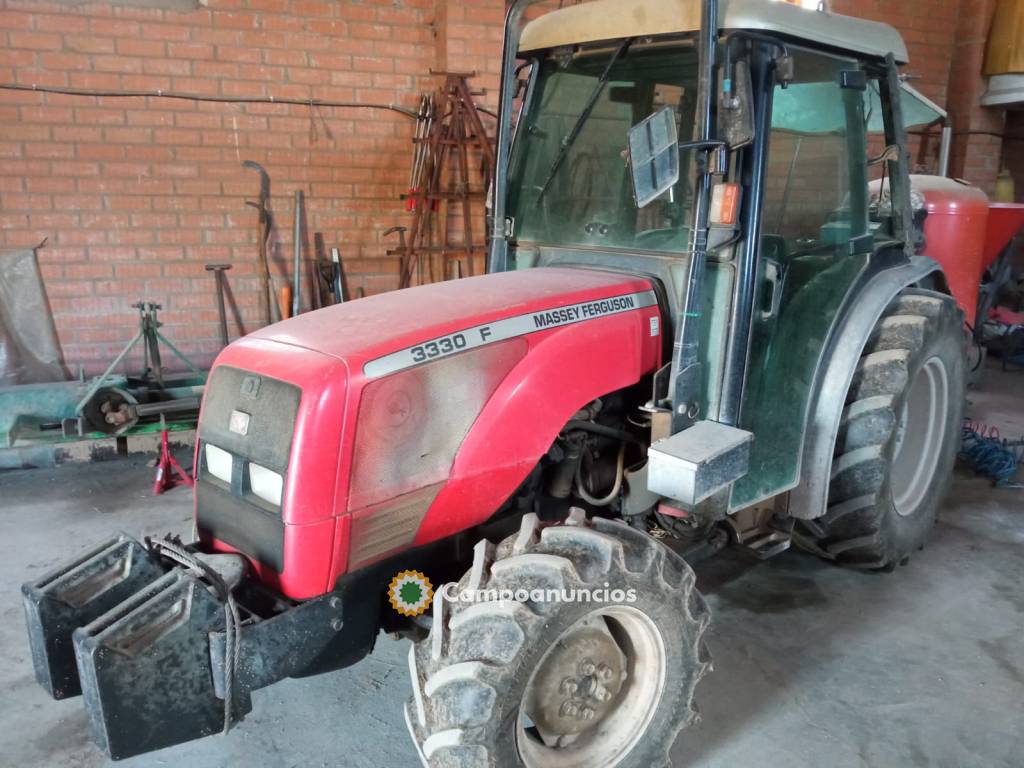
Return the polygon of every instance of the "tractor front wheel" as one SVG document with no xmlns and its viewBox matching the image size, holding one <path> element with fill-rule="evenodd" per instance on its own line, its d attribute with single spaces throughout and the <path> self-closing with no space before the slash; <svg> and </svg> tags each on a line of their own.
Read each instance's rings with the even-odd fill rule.
<svg viewBox="0 0 1024 768">
<path fill-rule="evenodd" d="M 959 441 L 966 382 L 964 337 L 961 312 L 949 296 L 930 291 L 908 288 L 891 303 L 866 345 L 849 391 L 834 452 L 827 513 L 819 519 L 801 522 L 800 534 L 806 547 L 842 565 L 869 570 L 889 570 L 907 561 L 912 552 L 921 548 L 934 525 L 941 502 L 949 489 Z"/>
<path fill-rule="evenodd" d="M 485 541 L 477 545 L 473 567 L 459 583 L 443 590 L 429 637 L 409 651 L 414 696 L 406 708 L 407 724 L 427 768 L 653 768 L 668 765 L 668 752 L 678 731 L 695 717 L 692 701 L 696 684 L 711 665 L 702 639 L 709 620 L 706 604 L 695 589 L 693 572 L 682 559 L 648 536 L 625 525 L 600 519 L 587 522 L 581 510 L 574 510 L 564 525 L 542 528 L 535 514 L 525 515 L 519 534 L 494 547 Z"/>
</svg>

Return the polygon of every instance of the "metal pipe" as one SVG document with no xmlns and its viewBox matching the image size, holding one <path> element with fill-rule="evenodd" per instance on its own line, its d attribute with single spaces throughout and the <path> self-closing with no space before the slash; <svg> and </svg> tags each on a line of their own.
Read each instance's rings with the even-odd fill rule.
<svg viewBox="0 0 1024 768">
<path fill-rule="evenodd" d="M 231 264 L 207 264 L 205 269 L 214 273 L 216 289 L 216 296 L 221 340 L 222 346 L 228 346 L 229 340 L 224 294 L 225 290 L 224 275 L 225 271 L 231 269 Z"/>
<path fill-rule="evenodd" d="M 298 316 L 300 309 L 301 285 L 300 281 L 302 244 L 301 240 L 302 228 L 303 194 L 302 190 L 295 190 L 294 229 L 293 233 L 294 243 L 294 249 L 292 309 L 292 317 Z"/>
<path fill-rule="evenodd" d="M 517 57 L 523 15 L 528 7 L 543 0 L 514 0 L 508 8 L 504 29 L 501 83 L 499 93 L 499 99 L 493 191 L 490 249 L 488 257 L 488 272 L 504 271 L 507 266 L 506 197 L 506 184 L 509 166 L 512 130 L 511 119 L 517 81 L 515 62 Z"/>
<path fill-rule="evenodd" d="M 767 56 L 762 56 L 757 78 L 762 87 L 755 89 L 755 139 L 752 151 L 750 178 L 754 180 L 750 187 L 748 198 L 745 238 L 736 265 L 736 284 L 730 321 L 731 332 L 726 354 L 725 369 L 718 418 L 720 422 L 734 426 L 738 425 L 741 413 L 742 397 L 746 376 L 756 288 L 758 258 L 763 217 L 762 206 L 774 83 L 773 68 L 767 61 Z"/>
<path fill-rule="evenodd" d="M 900 150 L 896 159 L 887 161 L 889 166 L 890 186 L 893 213 L 899 211 L 899 215 L 893 215 L 895 237 L 904 242 L 904 252 L 908 260 L 914 256 L 914 232 L 910 194 L 909 165 L 909 154 L 907 150 L 907 137 L 900 98 L 900 77 L 898 67 L 893 54 L 889 52 L 885 59 L 885 77 L 880 80 L 882 106 L 885 119 L 886 146 L 896 145 Z"/>
<path fill-rule="evenodd" d="M 196 375 L 201 375 L 199 371 L 191 361 L 171 342 L 161 333 L 158 331 L 154 331 L 156 339 L 164 343 L 178 359 L 185 363 L 188 368 Z"/>
<path fill-rule="evenodd" d="M 618 440 L 631 442 L 639 444 L 643 444 L 640 439 L 628 432 L 605 425 L 590 421 L 578 420 L 570 420 L 565 426 L 561 432 L 566 433 L 575 430 L 584 431 Z"/>
<path fill-rule="evenodd" d="M 953 134 L 953 128 L 948 122 L 948 117 L 947 122 L 942 128 L 938 162 L 937 174 L 944 177 L 948 177 L 950 160 L 951 146 Z"/>
<path fill-rule="evenodd" d="M 162 414 L 177 413 L 198 410 L 200 405 L 200 397 L 192 397 L 179 399 L 134 405 L 131 409 L 136 417 L 143 417 Z"/>
<path fill-rule="evenodd" d="M 710 151 L 697 178 L 690 249 L 691 254 L 684 294 L 681 298 L 681 308 L 676 324 L 670 377 L 669 394 L 672 407 L 672 433 L 677 432 L 689 426 L 697 419 L 701 390 L 701 368 L 699 353 L 703 308 L 703 286 L 706 268 L 712 171 L 710 164 L 711 156 Z M 699 38 L 699 68 L 696 142 L 711 142 L 714 138 L 715 71 L 718 31 L 718 0 L 703 0 L 701 26 Z"/>
</svg>

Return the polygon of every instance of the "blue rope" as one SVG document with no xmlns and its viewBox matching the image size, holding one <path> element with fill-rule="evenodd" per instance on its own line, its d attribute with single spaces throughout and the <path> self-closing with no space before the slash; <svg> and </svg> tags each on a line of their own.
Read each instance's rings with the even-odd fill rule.
<svg viewBox="0 0 1024 768">
<path fill-rule="evenodd" d="M 974 425 L 968 422 L 963 425 L 960 453 L 960 458 L 972 466 L 978 474 L 992 479 L 995 485 L 1007 485 L 1016 475 L 1018 465 L 1024 462 L 1024 440 L 1009 441 L 981 434 Z"/>
</svg>

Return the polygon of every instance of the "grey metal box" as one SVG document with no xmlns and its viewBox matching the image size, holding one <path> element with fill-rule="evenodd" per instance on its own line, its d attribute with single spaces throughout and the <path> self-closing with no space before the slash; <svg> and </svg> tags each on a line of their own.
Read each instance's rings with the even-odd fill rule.
<svg viewBox="0 0 1024 768">
<path fill-rule="evenodd" d="M 692 507 L 731 484 L 748 472 L 750 449 L 753 438 L 752 433 L 716 422 L 706 420 L 698 422 L 691 427 L 654 443 L 648 452 L 648 488 L 653 492 Z"/>
</svg>

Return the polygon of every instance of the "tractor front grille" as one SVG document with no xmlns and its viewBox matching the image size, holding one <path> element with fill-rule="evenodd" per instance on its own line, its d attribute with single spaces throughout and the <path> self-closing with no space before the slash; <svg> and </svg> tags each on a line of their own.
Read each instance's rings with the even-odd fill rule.
<svg viewBox="0 0 1024 768">
<path fill-rule="evenodd" d="M 202 416 L 198 427 L 199 441 L 196 499 L 196 519 L 199 530 L 279 572 L 283 569 L 284 524 L 282 518 L 282 490 L 286 482 L 292 440 L 301 393 L 297 387 L 282 381 L 228 366 L 219 366 L 213 372 L 206 390 Z"/>
</svg>

